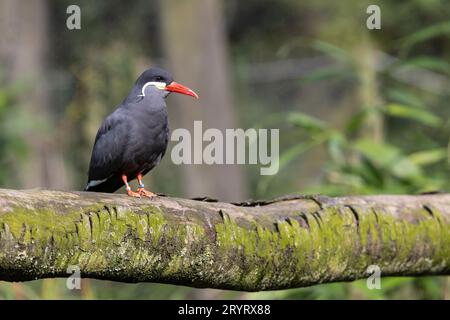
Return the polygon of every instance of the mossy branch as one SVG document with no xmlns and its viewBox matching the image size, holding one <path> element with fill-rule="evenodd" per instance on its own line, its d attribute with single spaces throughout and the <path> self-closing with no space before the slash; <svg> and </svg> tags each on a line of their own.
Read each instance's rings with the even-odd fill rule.
<svg viewBox="0 0 450 320">
<path fill-rule="evenodd" d="M 266 202 L 235 204 L 161 197 L 154 200 L 129 198 L 124 195 L 93 193 L 47 191 L 40 190 L 22 191 L 0 189 L 0 280 L 21 281 L 52 277 L 68 277 L 67 267 L 74 264 L 80 267 L 82 277 L 128 282 L 157 282 L 199 287 L 221 288 L 252 291 L 300 287 L 329 282 L 366 278 L 368 265 L 379 265 L 383 276 L 400 275 L 450 275 L 450 195 L 384 196 L 345 197 L 339 198 L 293 196 Z"/>
</svg>

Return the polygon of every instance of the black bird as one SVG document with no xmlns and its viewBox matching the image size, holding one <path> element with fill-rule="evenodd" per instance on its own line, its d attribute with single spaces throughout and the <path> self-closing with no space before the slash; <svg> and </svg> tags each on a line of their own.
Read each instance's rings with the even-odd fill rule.
<svg viewBox="0 0 450 320">
<path fill-rule="evenodd" d="M 112 193 L 125 184 L 128 196 L 137 197 L 143 196 L 152 197 L 156 195 L 152 192 L 145 190 L 142 177 L 158 164 L 164 155 L 167 147 L 169 136 L 168 116 L 166 108 L 165 98 L 172 92 L 183 94 L 198 98 L 197 94 L 190 89 L 173 81 L 172 74 L 160 68 L 150 68 L 140 75 L 128 96 L 103 122 L 97 133 L 92 153 L 88 176 L 88 182 L 84 191 L 105 192 Z M 132 191 L 128 182 L 137 178 L 139 185 L 136 193 Z"/>
</svg>

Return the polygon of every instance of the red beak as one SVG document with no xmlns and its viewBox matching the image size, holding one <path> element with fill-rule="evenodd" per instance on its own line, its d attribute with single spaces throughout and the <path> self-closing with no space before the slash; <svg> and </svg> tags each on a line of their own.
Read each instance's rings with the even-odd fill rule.
<svg viewBox="0 0 450 320">
<path fill-rule="evenodd" d="M 187 87 L 175 82 L 173 82 L 171 83 L 165 87 L 166 92 L 167 91 L 179 93 L 187 95 L 194 97 L 198 99 L 198 95 L 192 90 Z"/>
</svg>

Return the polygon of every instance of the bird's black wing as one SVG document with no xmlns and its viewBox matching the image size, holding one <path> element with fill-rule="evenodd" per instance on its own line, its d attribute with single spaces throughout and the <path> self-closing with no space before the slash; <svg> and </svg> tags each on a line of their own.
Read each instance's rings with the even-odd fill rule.
<svg viewBox="0 0 450 320">
<path fill-rule="evenodd" d="M 105 119 L 98 131 L 96 137 L 92 153 L 88 176 L 88 183 L 85 190 L 90 190 L 97 186 L 105 182 L 110 178 L 116 175 L 122 166 L 124 148 L 128 139 L 129 132 L 128 123 L 125 118 L 124 114 L 114 113 Z"/>
</svg>

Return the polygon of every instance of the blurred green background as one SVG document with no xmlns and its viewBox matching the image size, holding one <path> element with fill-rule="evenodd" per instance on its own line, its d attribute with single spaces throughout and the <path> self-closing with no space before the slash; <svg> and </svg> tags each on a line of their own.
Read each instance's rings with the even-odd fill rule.
<svg viewBox="0 0 450 320">
<path fill-rule="evenodd" d="M 110 1 L 40 0 L 30 1 L 0 0 L 0 186 L 6 188 L 42 188 L 81 190 L 86 182 L 86 174 L 95 134 L 103 118 L 123 100 L 139 74 L 151 65 L 162 66 L 171 71 L 176 80 L 199 92 L 200 100 L 172 96 L 168 98 L 171 128 L 192 128 L 193 120 L 202 120 L 205 128 L 280 128 L 280 172 L 273 176 L 259 176 L 259 166 L 239 166 L 173 165 L 168 155 L 145 180 L 151 190 L 181 197 L 209 195 L 226 201 L 238 201 L 250 198 L 267 198 L 288 193 L 319 193 L 337 195 L 450 191 L 450 7 L 447 0 L 395 0 L 390 1 L 342 0 L 245 0 L 218 0 Z M 64 279 L 50 279 L 21 283 L 0 282 L 0 299 L 114 299 L 250 298 L 275 299 L 450 299 L 450 277 L 424 277 L 420 278 L 382 278 L 382 290 L 368 290 L 364 281 L 323 285 L 308 288 L 256 293 L 235 292 L 157 284 L 125 284 L 84 279 L 81 290 L 67 291 Z M 381 7 L 381 30 L 368 30 L 366 9 L 370 3 Z M 81 8 L 81 30 L 68 30 L 66 8 L 74 3 Z"/>
</svg>

